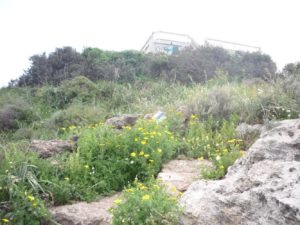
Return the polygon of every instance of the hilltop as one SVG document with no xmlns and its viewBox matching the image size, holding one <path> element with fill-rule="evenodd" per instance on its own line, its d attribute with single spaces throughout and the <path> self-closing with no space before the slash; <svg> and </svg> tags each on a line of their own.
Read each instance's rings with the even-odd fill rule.
<svg viewBox="0 0 300 225">
<path fill-rule="evenodd" d="M 118 52 L 108 52 L 93 48 L 87 48 L 81 54 L 68 46 L 49 54 L 31 56 L 32 65 L 18 80 L 12 81 L 9 87 L 0 89 L 0 218 L 3 223 L 30 224 L 39 224 L 51 218 L 47 207 L 67 204 L 76 201 L 90 201 L 122 190 L 132 193 L 127 200 L 118 200 L 116 204 L 121 206 L 114 213 L 113 224 L 121 224 L 123 219 L 127 214 L 151 205 L 150 209 L 159 213 L 153 218 L 145 210 L 131 216 L 137 223 L 148 220 L 147 224 L 160 224 L 156 221 L 170 221 L 170 224 L 177 224 L 181 212 L 176 203 L 177 199 L 170 198 L 160 185 L 153 179 L 161 169 L 162 165 L 175 158 L 182 157 L 211 161 L 213 166 L 201 172 L 205 179 L 222 179 L 231 165 L 246 152 L 257 137 L 256 132 L 242 136 L 235 130 L 240 123 L 255 124 L 267 124 L 271 121 L 300 118 L 300 70 L 299 64 L 288 64 L 281 74 L 276 73 L 276 66 L 270 56 L 260 53 L 250 53 L 238 52 L 232 54 L 223 49 L 202 47 L 195 50 L 187 50 L 173 56 L 144 54 L 132 51 Z M 75 149 L 43 159 L 31 147 L 32 140 L 52 140 L 55 139 L 73 142 Z M 114 127 L 105 123 L 107 119 L 125 114 L 133 114 L 139 118 L 133 126 Z M 143 115 L 163 111 L 166 119 L 159 122 Z M 166 219 L 157 216 L 166 214 Z M 153 197 L 156 192 L 157 198 Z"/>
</svg>

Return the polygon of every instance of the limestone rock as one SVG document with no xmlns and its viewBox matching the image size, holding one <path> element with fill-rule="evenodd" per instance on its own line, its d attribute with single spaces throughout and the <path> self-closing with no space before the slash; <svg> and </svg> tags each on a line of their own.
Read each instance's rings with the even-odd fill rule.
<svg viewBox="0 0 300 225">
<path fill-rule="evenodd" d="M 212 225 L 216 224 L 233 225 L 237 224 L 254 225 L 296 225 L 300 224 L 300 119 L 277 122 L 263 131 L 259 138 L 247 152 L 244 157 L 236 161 L 223 180 L 213 181 L 198 181 L 193 183 L 183 195 L 180 202 L 184 207 L 184 215 L 182 218 L 183 224 L 188 225 Z"/>
<path fill-rule="evenodd" d="M 48 158 L 56 154 L 68 151 L 68 152 L 72 152 L 74 150 L 75 146 L 75 142 L 68 140 L 33 140 L 30 145 L 30 149 L 34 150 L 34 151 L 38 152 L 41 158 Z"/>
<path fill-rule="evenodd" d="M 115 194 L 115 195 L 108 197 L 103 198 L 96 202 L 87 203 L 85 202 L 81 202 L 69 205 L 60 206 L 51 208 L 50 211 L 53 216 L 53 219 L 58 223 L 62 225 L 107 225 L 111 224 L 111 220 L 112 216 L 109 211 L 110 208 L 114 206 L 114 200 L 119 197 L 120 194 Z"/>
<path fill-rule="evenodd" d="M 137 114 L 124 114 L 124 115 L 113 117 L 107 120 L 106 120 L 105 124 L 110 125 L 118 129 L 120 129 L 124 126 L 134 126 L 137 120 L 141 115 Z"/>
<path fill-rule="evenodd" d="M 173 187 L 175 187 L 178 191 L 182 192 L 186 190 L 188 186 L 194 182 L 196 180 L 200 178 L 201 172 L 202 169 L 211 166 L 211 164 L 209 161 L 205 160 L 188 159 L 180 160 L 176 159 L 178 160 L 172 160 L 168 163 L 163 166 L 162 171 L 158 174 L 157 178 L 161 180 L 165 183 L 172 188 Z"/>
</svg>

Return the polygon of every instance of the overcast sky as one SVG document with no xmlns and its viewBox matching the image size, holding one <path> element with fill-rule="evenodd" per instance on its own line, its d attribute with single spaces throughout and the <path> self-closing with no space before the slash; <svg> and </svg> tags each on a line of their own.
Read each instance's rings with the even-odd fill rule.
<svg viewBox="0 0 300 225">
<path fill-rule="evenodd" d="M 19 77 L 30 64 L 28 58 L 34 54 L 47 53 L 54 51 L 56 47 L 71 46 L 80 51 L 85 47 L 96 47 L 106 50 L 114 50 L 118 51 L 128 49 L 140 50 L 143 45 L 152 32 L 160 30 L 187 34 L 194 38 L 199 44 L 203 43 L 205 38 L 211 38 L 257 46 L 261 47 L 263 52 L 269 54 L 280 68 L 287 63 L 300 61 L 300 32 L 299 28 L 300 18 L 300 0 L 295 0 L 0 0 L 0 86 L 6 85 L 10 80 Z"/>
</svg>

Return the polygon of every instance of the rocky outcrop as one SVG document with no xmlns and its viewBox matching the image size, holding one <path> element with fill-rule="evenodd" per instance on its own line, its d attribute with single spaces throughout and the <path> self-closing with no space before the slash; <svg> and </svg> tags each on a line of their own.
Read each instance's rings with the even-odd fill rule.
<svg viewBox="0 0 300 225">
<path fill-rule="evenodd" d="M 120 129 L 125 126 L 134 126 L 136 122 L 141 115 L 139 114 L 124 114 L 124 115 L 113 117 L 109 119 L 106 120 L 105 124 L 113 126 L 115 128 Z"/>
<path fill-rule="evenodd" d="M 114 200 L 119 197 L 120 193 L 112 196 L 103 198 L 98 201 L 89 203 L 83 202 L 51 208 L 50 211 L 53 216 L 54 220 L 61 225 L 106 225 L 111 224 L 111 220 L 112 216 L 108 210 L 114 206 Z"/>
<path fill-rule="evenodd" d="M 270 126 L 261 133 L 260 137 L 247 152 L 244 157 L 240 159 L 230 168 L 228 173 L 223 180 L 215 181 L 198 181 L 193 183 L 183 195 L 180 202 L 184 207 L 184 215 L 182 219 L 183 224 L 188 225 L 200 224 L 207 225 L 222 224 L 227 225 L 243 224 L 252 225 L 287 225 L 285 224 L 293 225 L 300 224 L 300 119 L 277 122 Z"/>
<path fill-rule="evenodd" d="M 30 145 L 30 149 L 37 152 L 41 158 L 48 158 L 56 154 L 64 152 L 72 152 L 75 148 L 75 142 L 71 140 L 33 140 Z"/>
<path fill-rule="evenodd" d="M 111 215 L 109 209 L 114 206 L 114 200 L 122 194 L 119 193 L 113 196 L 104 198 L 94 202 L 89 203 L 83 202 L 62 206 L 54 207 L 50 209 L 51 212 L 55 221 L 62 225 L 105 225 L 110 224 L 111 219 Z M 194 181 L 199 178 L 201 169 L 212 164 L 208 161 L 204 160 L 176 159 L 178 160 L 173 160 L 166 164 L 158 175 L 158 179 L 166 185 L 168 190 L 171 195 L 179 196 L 181 191 L 185 191 L 188 186 Z"/>
<path fill-rule="evenodd" d="M 241 125 L 240 123 L 236 129 L 236 133 L 237 131 L 238 136 L 243 137 L 249 135 L 254 135 L 252 136 L 260 135 L 260 133 L 261 133 L 263 129 L 263 125 L 261 124 L 256 124 L 252 125 L 245 123 L 241 123 Z"/>
</svg>

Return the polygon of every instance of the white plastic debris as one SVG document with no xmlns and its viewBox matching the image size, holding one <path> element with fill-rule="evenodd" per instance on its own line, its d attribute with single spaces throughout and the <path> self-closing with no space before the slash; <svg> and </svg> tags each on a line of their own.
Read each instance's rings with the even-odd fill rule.
<svg viewBox="0 0 300 225">
<path fill-rule="evenodd" d="M 164 120 L 165 119 L 166 119 L 165 113 L 161 111 L 159 111 L 156 113 L 155 114 L 152 118 L 152 119 L 157 121 L 158 123 Z"/>
</svg>

